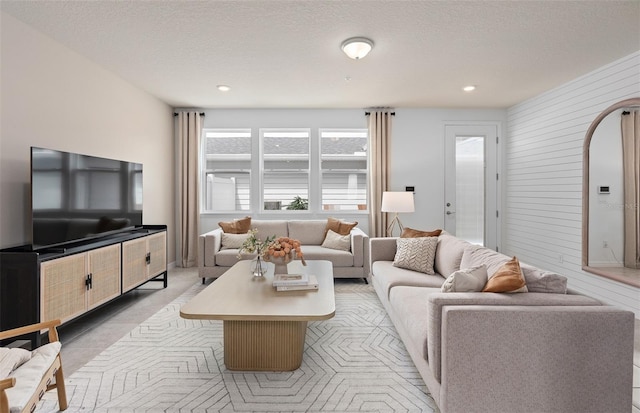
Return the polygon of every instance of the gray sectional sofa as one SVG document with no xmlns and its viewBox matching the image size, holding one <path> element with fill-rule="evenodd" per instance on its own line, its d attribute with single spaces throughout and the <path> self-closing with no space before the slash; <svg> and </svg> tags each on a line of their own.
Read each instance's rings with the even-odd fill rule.
<svg viewBox="0 0 640 413">
<path fill-rule="evenodd" d="M 322 246 L 325 236 L 325 229 L 327 225 L 327 220 L 251 220 L 251 229 L 258 229 L 257 236 L 263 239 L 274 234 L 277 238 L 283 236 L 296 239 L 300 241 L 305 260 L 327 260 L 332 262 L 334 278 L 361 278 L 366 279 L 369 273 L 369 263 L 368 250 L 369 237 L 360 229 L 356 227 L 352 229 L 350 234 L 351 244 L 349 251 L 326 248 Z M 217 278 L 241 259 L 250 259 L 252 255 L 246 255 L 238 259 L 238 248 L 224 249 L 222 245 L 222 229 L 218 228 L 199 236 L 198 243 L 198 259 L 199 275 L 205 282 L 205 278 Z"/>
<path fill-rule="evenodd" d="M 485 263 L 489 277 L 504 263 L 512 258 L 483 247 L 475 246 L 444 232 L 438 238 L 434 264 L 435 274 L 431 275 L 393 266 L 396 249 L 396 238 L 370 238 L 371 283 L 435 401 L 442 413 L 515 412 L 609 413 L 630 411 L 632 403 L 632 382 L 634 314 L 602 303 L 595 299 L 566 290 L 565 277 L 522 264 L 522 269 L 529 293 L 441 292 L 441 287 L 447 277 L 455 271 Z"/>
</svg>

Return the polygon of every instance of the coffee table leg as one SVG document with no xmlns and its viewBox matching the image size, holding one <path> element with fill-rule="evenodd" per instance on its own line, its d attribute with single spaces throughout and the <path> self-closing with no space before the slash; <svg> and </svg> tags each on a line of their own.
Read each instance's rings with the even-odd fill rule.
<svg viewBox="0 0 640 413">
<path fill-rule="evenodd" d="M 290 371 L 299 368 L 302 361 L 307 325 L 307 321 L 248 321 L 226 320 L 222 323 L 224 327 L 224 362 L 228 370 L 247 370 Z"/>
</svg>

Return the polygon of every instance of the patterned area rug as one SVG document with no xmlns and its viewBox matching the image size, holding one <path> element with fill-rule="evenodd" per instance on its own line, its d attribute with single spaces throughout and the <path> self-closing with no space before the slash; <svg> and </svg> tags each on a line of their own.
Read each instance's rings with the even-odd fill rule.
<svg viewBox="0 0 640 413">
<path fill-rule="evenodd" d="M 197 284 L 73 374 L 67 380 L 68 412 L 357 412 L 439 412 L 371 286 L 336 280 L 336 316 L 329 320 L 309 323 L 302 367 L 294 372 L 232 372 L 226 369 L 223 362 L 222 321 L 188 320 L 179 317 L 179 308 L 205 287 Z M 38 412 L 57 411 L 55 392 L 48 392 Z"/>
</svg>

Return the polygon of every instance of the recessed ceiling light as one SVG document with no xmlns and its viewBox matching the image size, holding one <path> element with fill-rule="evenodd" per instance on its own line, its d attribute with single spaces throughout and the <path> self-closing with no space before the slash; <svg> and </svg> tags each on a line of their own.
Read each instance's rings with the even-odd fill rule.
<svg viewBox="0 0 640 413">
<path fill-rule="evenodd" d="M 346 55 L 352 59 L 357 60 L 364 58 L 373 48 L 373 41 L 367 38 L 361 37 L 354 37 L 346 40 L 341 44 L 341 48 Z"/>
<path fill-rule="evenodd" d="M 229 86 L 225 85 L 217 85 L 217 89 L 220 91 L 225 92 L 230 91 L 231 88 Z"/>
<path fill-rule="evenodd" d="M 471 92 L 475 90 L 476 88 L 476 86 L 472 85 L 468 85 L 463 88 L 463 91 L 467 92 Z"/>
</svg>

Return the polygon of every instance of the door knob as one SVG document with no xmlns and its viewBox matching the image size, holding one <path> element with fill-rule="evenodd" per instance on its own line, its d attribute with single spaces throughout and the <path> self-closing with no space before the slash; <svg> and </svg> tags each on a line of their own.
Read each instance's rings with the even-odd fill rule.
<svg viewBox="0 0 640 413">
<path fill-rule="evenodd" d="M 446 214 L 449 215 L 455 214 L 455 211 L 446 211 Z"/>
</svg>

